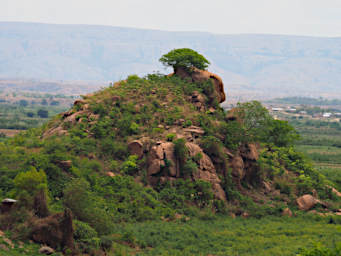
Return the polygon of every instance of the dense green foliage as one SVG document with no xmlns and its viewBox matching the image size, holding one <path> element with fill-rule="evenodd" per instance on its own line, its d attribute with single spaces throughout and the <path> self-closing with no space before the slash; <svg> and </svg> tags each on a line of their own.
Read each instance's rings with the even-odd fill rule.
<svg viewBox="0 0 341 256">
<path fill-rule="evenodd" d="M 205 57 L 193 50 L 188 48 L 183 48 L 179 49 L 175 49 L 166 54 L 165 54 L 161 57 L 159 61 L 164 65 L 173 67 L 174 69 L 175 70 L 180 67 L 184 68 L 189 71 L 191 67 L 195 67 L 199 69 L 205 70 L 208 66 L 210 63 Z"/>
<path fill-rule="evenodd" d="M 244 103 L 238 103 L 237 107 L 233 111 L 233 120 L 222 124 L 220 130 L 221 134 L 225 134 L 224 144 L 229 148 L 237 148 L 245 143 L 256 142 L 261 142 L 280 147 L 292 146 L 299 136 L 293 127 L 286 121 L 276 120 L 271 117 L 266 108 L 256 101 Z"/>
</svg>

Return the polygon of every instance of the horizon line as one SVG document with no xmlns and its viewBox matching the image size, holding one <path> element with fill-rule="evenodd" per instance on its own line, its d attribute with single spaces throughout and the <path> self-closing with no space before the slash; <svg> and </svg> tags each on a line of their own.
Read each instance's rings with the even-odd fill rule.
<svg viewBox="0 0 341 256">
<path fill-rule="evenodd" d="M 247 36 L 251 35 L 258 36 L 280 36 L 299 37 L 314 38 L 337 39 L 341 38 L 341 36 L 323 36 L 309 35 L 287 34 L 264 33 L 221 33 L 205 31 L 197 30 L 167 30 L 150 28 L 146 28 L 126 26 L 105 25 L 101 24 L 96 24 L 74 23 L 51 23 L 47 22 L 25 21 L 12 21 L 0 20 L 0 23 L 12 23 L 35 24 L 43 25 L 66 26 L 87 26 L 98 27 L 119 28 L 124 29 L 141 30 L 145 30 L 158 32 L 179 33 L 192 33 L 205 34 L 209 34 L 217 36 Z"/>
</svg>

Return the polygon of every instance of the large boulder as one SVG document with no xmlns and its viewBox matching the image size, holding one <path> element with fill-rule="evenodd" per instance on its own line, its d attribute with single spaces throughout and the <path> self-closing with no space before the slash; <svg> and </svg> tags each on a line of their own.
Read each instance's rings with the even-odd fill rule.
<svg viewBox="0 0 341 256">
<path fill-rule="evenodd" d="M 179 177 L 180 173 L 178 167 L 177 161 L 174 154 L 174 144 L 170 142 L 161 142 L 151 147 L 148 157 L 148 175 L 151 176 L 160 173 L 162 166 L 166 166 L 168 163 L 168 167 L 169 173 L 164 175 L 175 177 Z"/>
<path fill-rule="evenodd" d="M 316 199 L 316 198 L 309 194 L 306 194 L 296 199 L 296 203 L 297 203 L 299 209 L 302 210 L 306 211 L 309 210 L 315 206 L 316 204 L 321 203 L 320 200 Z"/>
<path fill-rule="evenodd" d="M 40 248 L 39 251 L 40 254 L 50 255 L 54 253 L 55 252 L 53 248 L 46 246 L 44 246 Z"/>
<path fill-rule="evenodd" d="M 241 150 L 240 148 L 240 153 L 245 159 L 253 161 L 257 161 L 259 158 L 259 152 L 256 145 L 249 143 L 251 144 L 247 144 L 243 146 Z"/>
<path fill-rule="evenodd" d="M 282 216 L 285 216 L 292 217 L 292 215 L 293 215 L 291 210 L 289 208 L 285 208 L 282 212 Z"/>
<path fill-rule="evenodd" d="M 226 100 L 226 96 L 224 90 L 224 85 L 221 78 L 217 75 L 206 70 L 202 70 L 195 68 L 195 67 L 191 69 L 191 72 L 187 72 L 185 69 L 180 67 L 176 69 L 174 73 L 173 73 L 168 76 L 172 76 L 174 74 L 184 79 L 186 78 L 192 80 L 192 82 L 204 82 L 210 79 L 212 80 L 214 85 L 218 102 L 221 103 L 225 101 Z"/>
<path fill-rule="evenodd" d="M 142 142 L 138 140 L 133 140 L 135 141 L 131 141 L 128 145 L 128 147 L 130 154 L 138 156 L 138 158 L 142 158 L 143 154 L 143 146 Z"/>
<path fill-rule="evenodd" d="M 230 164 L 231 168 L 232 166 L 232 176 L 239 180 L 239 181 L 243 179 L 245 175 L 244 162 L 242 158 L 239 154 L 237 154 L 231 159 Z"/>
<path fill-rule="evenodd" d="M 215 87 L 216 93 L 217 91 L 218 102 L 221 103 L 225 101 L 226 97 L 224 90 L 224 85 L 221 78 L 217 75 L 208 71 L 194 68 L 192 72 L 191 76 L 194 82 L 202 82 L 212 79 L 213 83 Z"/>
<path fill-rule="evenodd" d="M 60 136 L 67 135 L 68 133 L 68 131 L 63 129 L 63 127 L 59 126 L 58 127 L 54 127 L 49 129 L 44 132 L 43 137 L 43 138 L 47 138 L 53 136 L 53 135 Z"/>
</svg>

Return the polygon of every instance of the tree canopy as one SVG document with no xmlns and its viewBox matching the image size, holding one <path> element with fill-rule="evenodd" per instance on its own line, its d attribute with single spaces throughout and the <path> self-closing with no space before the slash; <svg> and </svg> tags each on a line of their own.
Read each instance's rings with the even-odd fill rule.
<svg viewBox="0 0 341 256">
<path fill-rule="evenodd" d="M 175 49 L 162 56 L 159 60 L 162 64 L 168 67 L 169 66 L 173 67 L 174 71 L 176 71 L 176 69 L 180 67 L 184 68 L 188 70 L 193 67 L 195 67 L 199 69 L 204 70 L 207 68 L 210 63 L 204 56 L 193 50 L 188 48 L 181 48 L 179 49 Z"/>
</svg>

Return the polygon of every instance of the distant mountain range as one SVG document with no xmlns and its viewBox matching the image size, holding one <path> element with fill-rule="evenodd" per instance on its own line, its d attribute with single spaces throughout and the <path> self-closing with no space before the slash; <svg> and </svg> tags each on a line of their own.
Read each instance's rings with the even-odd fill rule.
<svg viewBox="0 0 341 256">
<path fill-rule="evenodd" d="M 341 38 L 327 38 L 272 35 L 222 35 L 194 32 L 171 32 L 152 30 L 115 27 L 84 25 L 59 25 L 13 22 L 0 22 L 0 79 L 27 79 L 99 81 L 105 83 L 125 78 L 129 74 L 143 75 L 155 71 L 166 73 L 171 70 L 165 70 L 158 61 L 161 55 L 175 48 L 188 47 L 198 51 L 208 58 L 212 64 L 209 69 L 223 77 L 227 94 L 236 97 L 258 97 L 269 98 L 283 96 L 341 97 Z"/>
</svg>

